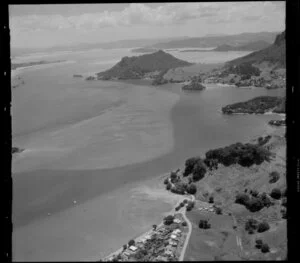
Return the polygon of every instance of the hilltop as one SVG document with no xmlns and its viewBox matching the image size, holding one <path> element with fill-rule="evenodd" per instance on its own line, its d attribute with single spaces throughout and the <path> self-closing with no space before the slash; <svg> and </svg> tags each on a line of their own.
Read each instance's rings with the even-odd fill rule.
<svg viewBox="0 0 300 263">
<path fill-rule="evenodd" d="M 174 68 L 188 66 L 193 64 L 179 59 L 159 49 L 159 51 L 149 54 L 138 56 L 128 57 L 124 57 L 114 66 L 108 70 L 98 73 L 97 74 L 98 79 L 106 80 L 113 79 L 140 79 L 145 77 L 150 73 L 154 73 L 158 74 L 163 71 Z"/>
<path fill-rule="evenodd" d="M 233 46 L 225 44 L 219 46 L 215 49 L 212 50 L 215 51 L 255 51 L 263 49 L 271 45 L 270 44 L 270 43 L 261 40 L 259 41 L 250 42 L 248 43 L 243 45 Z"/>
<path fill-rule="evenodd" d="M 283 66 L 283 68 L 286 64 L 286 52 L 285 35 L 285 31 L 278 35 L 277 35 L 275 40 L 273 44 L 266 48 L 252 53 L 243 57 L 229 61 L 228 64 L 233 65 L 237 65 L 245 63 L 259 64 L 264 62 L 268 62 L 273 64 L 277 64 L 279 66 Z"/>
</svg>

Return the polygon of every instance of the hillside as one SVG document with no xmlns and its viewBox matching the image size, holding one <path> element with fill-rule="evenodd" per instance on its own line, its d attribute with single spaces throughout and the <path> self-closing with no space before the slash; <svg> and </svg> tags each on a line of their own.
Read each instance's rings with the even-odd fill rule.
<svg viewBox="0 0 300 263">
<path fill-rule="evenodd" d="M 278 113 L 285 113 L 285 98 L 281 97 L 265 96 L 260 96 L 244 102 L 240 102 L 229 105 L 226 106 L 222 108 L 222 112 L 225 114 L 248 113 L 246 114 L 262 114 L 267 112 L 270 111 Z"/>
<path fill-rule="evenodd" d="M 171 55 L 161 50 L 154 53 L 139 56 L 127 57 L 123 57 L 120 62 L 119 62 L 114 66 L 110 69 L 103 72 L 97 73 L 98 79 L 108 80 L 109 79 L 139 79 L 145 77 L 146 73 L 159 72 L 174 68 L 188 66 L 193 64 L 179 59 L 178 59 Z"/>
<path fill-rule="evenodd" d="M 195 224 L 193 231 L 192 238 L 187 251 L 185 260 L 189 260 L 193 257 L 197 260 L 202 260 L 204 254 L 210 257 L 206 259 L 225 260 L 235 260 L 239 259 L 246 260 L 282 260 L 286 257 L 287 249 L 286 217 L 285 213 L 286 199 L 285 195 L 286 183 L 286 171 L 285 156 L 286 142 L 281 132 L 281 136 L 271 134 L 269 141 L 264 146 L 272 152 L 273 156 L 271 160 L 249 167 L 244 167 L 236 164 L 227 167 L 220 164 L 217 169 L 210 171 L 203 179 L 196 183 L 197 187 L 196 199 L 198 200 L 191 214 L 187 214 Z M 200 211 L 197 208 L 201 207 L 203 203 L 207 203 L 210 196 L 213 196 L 213 205 L 220 208 L 220 214 Z M 199 229 L 198 224 L 199 220 L 206 218 L 211 225 L 211 229 L 205 230 Z M 244 196 L 249 198 L 249 205 L 242 205 L 236 201 L 238 196 Z M 263 251 L 260 247 L 256 245 L 259 239 L 268 245 L 269 251 Z M 261 229 L 261 223 L 266 222 L 266 229 Z M 201 250 L 206 246 L 208 250 Z M 273 193 L 279 192 L 278 196 Z M 193 248 L 197 245 L 198 249 Z M 210 241 L 209 246 L 206 245 Z"/>
<path fill-rule="evenodd" d="M 212 51 L 255 51 L 263 49 L 271 45 L 268 42 L 264 41 L 256 41 L 254 42 L 250 42 L 246 44 L 237 46 L 233 46 L 225 44 L 219 46 L 215 49 Z"/>
<path fill-rule="evenodd" d="M 286 64 L 286 54 L 285 35 L 285 31 L 278 35 L 277 36 L 273 44 L 266 48 L 252 53 L 245 56 L 228 62 L 228 64 L 232 65 L 236 65 L 244 63 L 254 63 L 259 64 L 265 62 L 269 62 L 273 64 L 277 64 L 280 66 L 285 66 Z"/>
<path fill-rule="evenodd" d="M 159 43 L 151 45 L 152 48 L 162 49 L 171 48 L 200 47 L 216 47 L 225 44 L 234 46 L 238 45 L 242 45 L 251 42 L 259 41 L 263 41 L 267 42 L 271 44 L 275 38 L 278 33 L 274 32 L 261 32 L 257 33 L 244 33 L 240 34 L 232 35 L 212 36 L 187 38 L 187 39 L 168 41 L 170 42 Z"/>
</svg>

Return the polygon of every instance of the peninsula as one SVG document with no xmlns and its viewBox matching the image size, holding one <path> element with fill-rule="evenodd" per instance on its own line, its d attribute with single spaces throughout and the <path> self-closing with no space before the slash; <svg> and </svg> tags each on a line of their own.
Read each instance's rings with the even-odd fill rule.
<svg viewBox="0 0 300 263">
<path fill-rule="evenodd" d="M 229 105 L 222 107 L 222 112 L 225 114 L 238 114 L 236 113 L 242 114 L 240 113 L 247 114 L 263 114 L 267 112 L 281 113 L 285 113 L 285 98 L 283 97 L 265 96 L 260 96 L 244 102 L 240 102 Z"/>
<path fill-rule="evenodd" d="M 158 75 L 162 72 L 173 68 L 182 67 L 192 65 L 192 63 L 178 59 L 171 55 L 161 50 L 154 53 L 138 56 L 128 57 L 124 57 L 114 66 L 110 69 L 96 74 L 98 79 L 103 80 L 119 80 L 134 79 L 153 78 Z"/>
</svg>

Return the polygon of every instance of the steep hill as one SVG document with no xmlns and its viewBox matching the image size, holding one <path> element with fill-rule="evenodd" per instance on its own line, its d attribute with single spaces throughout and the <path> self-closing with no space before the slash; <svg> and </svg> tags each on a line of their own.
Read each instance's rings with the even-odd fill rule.
<svg viewBox="0 0 300 263">
<path fill-rule="evenodd" d="M 237 46 L 233 46 L 225 44 L 217 47 L 217 48 L 212 51 L 255 51 L 263 49 L 271 45 L 270 44 L 270 43 L 260 40 L 262 41 L 258 41 L 250 42 L 246 44 Z"/>
<path fill-rule="evenodd" d="M 228 64 L 235 65 L 241 64 L 244 63 L 254 63 L 259 64 L 263 62 L 270 62 L 274 64 L 277 64 L 281 66 L 285 66 L 286 62 L 286 54 L 285 35 L 285 31 L 278 35 L 277 36 L 273 44 L 266 48 L 252 53 L 245 56 L 228 62 Z"/>
<path fill-rule="evenodd" d="M 139 56 L 127 57 L 123 57 L 120 62 L 119 62 L 114 66 L 110 69 L 103 72 L 97 73 L 98 79 L 139 79 L 144 77 L 146 73 L 155 72 L 159 72 L 174 68 L 192 65 L 191 63 L 178 59 L 171 55 L 161 50 L 154 53 Z"/>
</svg>

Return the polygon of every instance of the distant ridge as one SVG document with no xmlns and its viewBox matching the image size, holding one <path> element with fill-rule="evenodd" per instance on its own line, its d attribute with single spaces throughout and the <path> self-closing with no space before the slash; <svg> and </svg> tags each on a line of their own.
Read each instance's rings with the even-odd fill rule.
<svg viewBox="0 0 300 263">
<path fill-rule="evenodd" d="M 286 52 L 285 35 L 285 31 L 278 35 L 277 35 L 273 44 L 266 48 L 252 53 L 245 56 L 228 62 L 227 64 L 234 65 L 236 65 L 244 63 L 256 63 L 258 64 L 264 62 L 270 62 L 274 64 L 277 64 L 281 66 L 285 66 L 286 64 Z"/>
<path fill-rule="evenodd" d="M 146 47 L 150 47 L 159 49 L 178 48 L 184 48 L 191 47 L 189 48 L 204 47 L 216 47 L 225 44 L 234 46 L 241 45 L 251 42 L 260 41 L 264 41 L 269 43 L 273 43 L 276 36 L 279 32 L 260 32 L 256 33 L 244 33 L 232 35 L 207 36 L 203 37 L 193 37 L 185 39 L 178 40 L 174 40 L 167 42 L 161 43 L 157 43 Z"/>
<path fill-rule="evenodd" d="M 110 69 L 103 72 L 98 73 L 97 75 L 99 79 L 139 79 L 144 77 L 146 73 L 155 72 L 159 72 L 174 68 L 192 65 L 192 63 L 178 59 L 170 54 L 160 50 L 159 51 L 149 54 L 139 56 L 127 57 L 123 57 L 120 62 L 119 62 L 114 66 Z"/>
<path fill-rule="evenodd" d="M 248 43 L 243 45 L 235 46 L 228 45 L 226 44 L 219 46 L 215 49 L 212 51 L 255 51 L 263 49 L 271 45 L 267 42 L 262 40 L 259 41 L 250 42 Z"/>
</svg>

